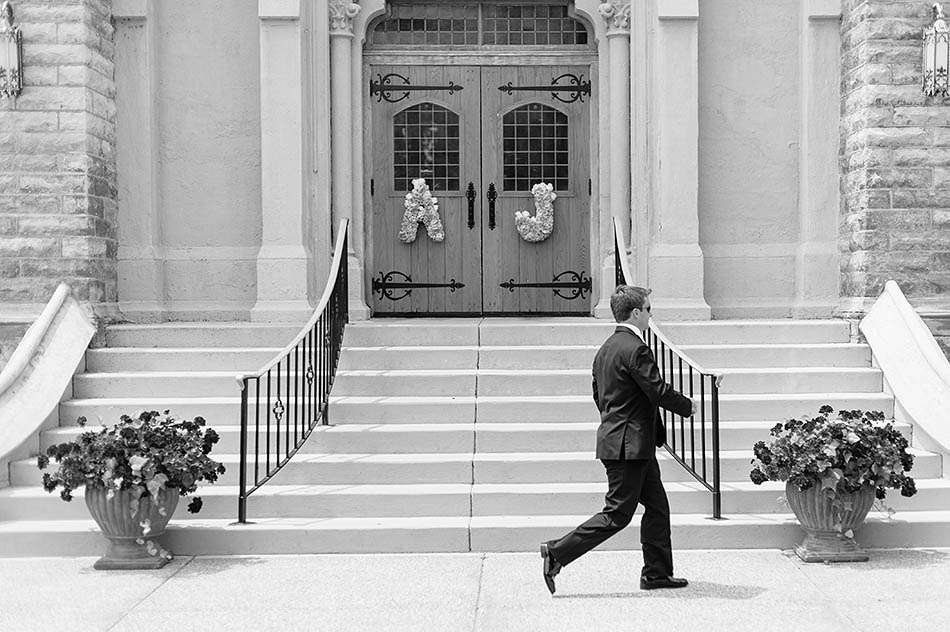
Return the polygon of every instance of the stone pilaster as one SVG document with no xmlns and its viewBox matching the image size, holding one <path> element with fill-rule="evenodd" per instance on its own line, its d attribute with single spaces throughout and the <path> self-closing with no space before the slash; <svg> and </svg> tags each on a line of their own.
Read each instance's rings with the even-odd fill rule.
<svg viewBox="0 0 950 632">
<path fill-rule="evenodd" d="M 671 320 L 710 318 L 710 308 L 704 297 L 704 256 L 699 244 L 699 78 L 698 23 L 700 7 L 698 0 L 659 0 L 658 5 L 655 57 L 656 61 L 656 109 L 654 127 L 656 131 L 656 200 L 653 211 L 649 261 L 649 284 L 654 287 L 654 310 L 660 318 Z"/>
<path fill-rule="evenodd" d="M 164 321 L 165 267 L 164 238 L 159 196 L 159 135 L 156 103 L 158 37 L 155 0 L 113 0 L 113 16 L 116 29 L 116 83 L 123 88 L 116 93 L 116 105 L 120 114 L 117 119 L 117 172 L 119 219 L 117 230 L 119 246 L 117 256 L 119 308 L 126 318 L 139 322 Z"/>
<path fill-rule="evenodd" d="M 837 135 L 840 94 L 838 87 L 840 72 L 840 46 L 839 23 L 841 15 L 841 0 L 808 0 L 802 3 L 799 44 L 801 88 L 800 112 L 801 140 L 799 146 L 799 240 L 795 261 L 795 296 L 791 314 L 798 318 L 827 317 L 833 313 L 838 299 L 838 278 L 831 272 L 837 268 L 836 224 L 838 216 L 839 174 L 827 167 L 835 163 L 838 147 Z"/>
<path fill-rule="evenodd" d="M 16 100 L 0 100 L 0 303 L 45 304 L 60 281 L 68 281 L 79 299 L 93 304 L 100 316 L 113 317 L 117 292 L 116 269 L 116 205 L 114 44 L 110 0 L 61 0 L 57 2 L 22 0 L 14 4 L 15 20 L 22 26 L 24 57 L 24 90 Z"/>
<path fill-rule="evenodd" d="M 896 280 L 915 307 L 938 311 L 950 308 L 950 113 L 950 99 L 925 96 L 922 90 L 922 29 L 931 23 L 931 3 L 915 0 L 846 0 L 843 4 L 842 26 L 841 127 L 842 200 L 838 242 L 841 290 L 840 313 L 861 315 L 881 292 L 887 279 Z"/>
<path fill-rule="evenodd" d="M 259 0 L 261 99 L 262 243 L 257 259 L 257 299 L 250 318 L 257 321 L 301 321 L 306 319 L 311 311 L 308 299 L 308 257 L 304 244 L 304 193 L 306 186 L 303 165 L 304 156 L 302 50 L 304 44 L 301 24 L 300 0 Z"/>
</svg>

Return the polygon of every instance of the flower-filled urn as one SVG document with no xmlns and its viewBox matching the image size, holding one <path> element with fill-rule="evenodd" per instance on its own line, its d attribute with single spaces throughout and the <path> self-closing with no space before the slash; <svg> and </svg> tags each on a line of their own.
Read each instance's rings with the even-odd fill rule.
<svg viewBox="0 0 950 632">
<path fill-rule="evenodd" d="M 22 34 L 19 26 L 14 23 L 13 9 L 9 1 L 5 0 L 0 4 L 0 98 L 15 98 L 22 92 Z"/>
<path fill-rule="evenodd" d="M 923 91 L 928 96 L 948 96 L 948 68 L 950 68 L 950 29 L 947 24 L 942 5 L 936 2 L 932 7 L 933 23 L 923 31 Z"/>
</svg>

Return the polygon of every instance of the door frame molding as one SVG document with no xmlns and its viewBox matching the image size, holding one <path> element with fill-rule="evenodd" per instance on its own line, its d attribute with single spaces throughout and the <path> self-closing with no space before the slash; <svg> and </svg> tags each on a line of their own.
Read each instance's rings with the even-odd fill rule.
<svg viewBox="0 0 950 632">
<path fill-rule="evenodd" d="M 373 140 L 371 134 L 363 134 L 362 130 L 372 131 L 372 98 L 369 87 L 370 65 L 504 66 L 511 65 L 538 66 L 581 65 L 590 67 L 591 94 L 589 98 L 590 166 L 591 192 L 588 211 L 589 227 L 590 277 L 594 280 L 591 301 L 591 314 L 598 312 L 595 308 L 602 293 L 598 292 L 604 272 L 602 260 L 614 257 L 600 254 L 603 247 L 601 225 L 613 225 L 600 193 L 605 184 L 600 181 L 602 114 L 605 101 L 601 96 L 602 81 L 600 59 L 604 41 L 603 22 L 595 19 L 597 3 L 592 0 L 577 0 L 575 7 L 576 16 L 587 24 L 594 46 L 587 50 L 532 49 L 528 54 L 521 50 L 508 51 L 496 49 L 480 51 L 468 50 L 407 50 L 403 48 L 376 48 L 365 50 L 369 26 L 384 12 L 384 0 L 365 0 L 354 31 L 359 34 L 358 58 L 361 99 L 362 124 L 357 145 L 362 151 L 361 172 L 353 174 L 354 184 L 362 193 L 362 200 L 370 200 L 370 181 L 373 170 Z M 371 306 L 372 273 L 374 269 L 372 223 L 368 218 L 358 224 L 363 226 L 362 270 L 365 301 Z M 364 215 L 362 203 L 353 207 L 354 215 Z M 577 5 L 590 4 L 592 11 L 586 11 Z M 600 216 L 606 211 L 606 219 Z"/>
</svg>

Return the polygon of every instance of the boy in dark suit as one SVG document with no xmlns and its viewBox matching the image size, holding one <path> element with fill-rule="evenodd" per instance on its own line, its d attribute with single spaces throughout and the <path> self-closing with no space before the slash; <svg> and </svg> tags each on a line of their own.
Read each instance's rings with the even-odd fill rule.
<svg viewBox="0 0 950 632">
<path fill-rule="evenodd" d="M 646 508 L 641 522 L 641 542 L 644 561 L 640 583 L 641 589 L 686 587 L 687 580 L 673 577 L 669 506 L 655 452 L 665 441 L 665 428 L 659 416 L 659 406 L 682 416 L 690 416 L 696 412 L 696 402 L 676 391 L 662 379 L 652 352 L 640 333 L 647 330 L 651 308 L 648 289 L 619 285 L 611 297 L 611 309 L 618 325 L 613 335 L 606 340 L 596 355 L 593 365 L 593 397 L 602 418 L 597 434 L 596 456 L 605 466 L 608 484 L 604 509 L 563 537 L 541 544 L 544 580 L 551 593 L 555 592 L 554 578 L 560 570 L 628 525 L 639 503 Z"/>
</svg>

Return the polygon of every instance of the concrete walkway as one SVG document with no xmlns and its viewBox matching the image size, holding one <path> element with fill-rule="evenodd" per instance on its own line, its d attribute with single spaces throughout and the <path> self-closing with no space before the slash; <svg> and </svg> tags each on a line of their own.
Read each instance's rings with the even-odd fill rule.
<svg viewBox="0 0 950 632">
<path fill-rule="evenodd" d="M 790 553 L 773 550 L 676 552 L 677 573 L 692 581 L 687 589 L 646 592 L 638 590 L 639 552 L 593 552 L 560 573 L 556 597 L 550 597 L 541 579 L 539 554 L 322 555 L 177 558 L 162 570 L 142 572 L 102 572 L 91 569 L 94 558 L 0 558 L 0 630 L 6 632 L 60 629 L 80 631 L 111 630 L 188 630 L 469 631 L 703 630 L 835 631 L 893 629 L 905 632 L 944 629 L 950 619 L 950 549 L 873 550 L 871 563 L 807 566 Z"/>
</svg>

